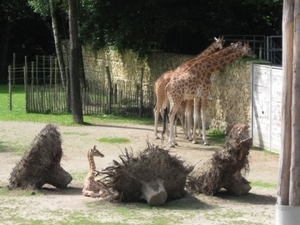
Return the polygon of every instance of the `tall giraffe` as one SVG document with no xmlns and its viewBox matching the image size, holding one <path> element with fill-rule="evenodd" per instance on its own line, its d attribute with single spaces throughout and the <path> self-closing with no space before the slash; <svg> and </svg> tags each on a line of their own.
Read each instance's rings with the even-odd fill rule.
<svg viewBox="0 0 300 225">
<path fill-rule="evenodd" d="M 182 121 L 183 121 L 182 117 L 185 116 L 186 120 L 184 129 L 184 133 L 187 139 L 188 139 L 194 142 L 192 143 L 198 143 L 194 140 L 196 140 L 195 136 L 196 131 L 194 128 L 192 134 L 190 133 L 191 129 L 191 123 L 193 108 L 197 110 L 197 113 L 199 113 L 201 108 L 201 102 L 200 100 L 196 106 L 194 106 L 194 100 L 192 99 L 189 100 L 184 100 L 181 104 L 178 111 L 177 110 L 177 114 L 181 120 Z M 176 72 L 178 71 L 177 75 L 173 76 L 178 76 L 186 70 L 187 70 L 194 64 L 198 61 L 201 60 L 210 60 L 214 58 L 218 58 L 229 54 L 242 47 L 242 42 L 239 41 L 239 42 L 232 44 L 229 46 L 221 50 L 203 58 L 202 58 L 191 60 L 184 65 L 183 65 L 181 70 L 176 70 Z M 164 133 L 166 125 L 164 123 L 164 128 L 163 133 Z"/>
<path fill-rule="evenodd" d="M 213 72 L 220 69 L 229 64 L 238 58 L 243 56 L 256 57 L 248 43 L 241 47 L 235 47 L 239 45 L 237 44 L 232 45 L 233 52 L 227 55 L 220 57 L 220 53 L 225 50 L 225 49 L 213 54 L 212 55 L 196 61 L 184 72 L 172 77 L 170 81 L 166 87 L 167 94 L 170 102 L 170 113 L 169 111 L 170 126 L 169 143 L 173 148 L 176 143 L 174 135 L 174 129 L 173 125 L 175 116 L 180 107 L 181 103 L 186 100 L 194 99 L 194 121 L 199 121 L 199 110 L 196 108 L 199 104 L 200 99 L 201 101 L 202 129 L 204 143 L 205 145 L 209 144 L 206 137 L 205 125 L 206 121 L 206 104 L 211 84 L 210 77 Z M 194 123 L 193 132 L 193 142 L 196 143 L 197 142 L 196 137 L 196 123 Z"/>
<path fill-rule="evenodd" d="M 214 37 L 215 41 L 212 44 L 203 51 L 197 55 L 197 56 L 186 62 L 185 63 L 174 70 L 172 70 L 168 71 L 163 74 L 155 81 L 155 85 L 154 89 L 156 98 L 156 103 L 154 109 L 154 114 L 155 126 L 154 130 L 156 139 L 159 139 L 158 134 L 157 136 L 158 130 L 158 123 L 159 115 L 160 113 L 163 118 L 163 109 L 167 107 L 169 102 L 167 97 L 165 88 L 174 74 L 178 74 L 180 71 L 184 71 L 188 66 L 188 65 L 196 60 L 201 58 L 212 54 L 218 50 L 218 49 L 222 49 L 225 41 L 223 36 L 218 38 Z"/>
<path fill-rule="evenodd" d="M 105 186 L 100 180 L 96 180 L 96 176 L 100 173 L 96 170 L 96 166 L 94 161 L 94 157 L 104 157 L 104 156 L 100 151 L 96 149 L 96 147 L 95 145 L 92 149 L 88 150 L 87 155 L 88 160 L 90 168 L 88 173 L 85 179 L 84 183 L 84 187 L 82 191 L 82 194 L 87 197 L 93 197 L 93 198 L 102 196 L 103 190 L 105 190 Z"/>
</svg>

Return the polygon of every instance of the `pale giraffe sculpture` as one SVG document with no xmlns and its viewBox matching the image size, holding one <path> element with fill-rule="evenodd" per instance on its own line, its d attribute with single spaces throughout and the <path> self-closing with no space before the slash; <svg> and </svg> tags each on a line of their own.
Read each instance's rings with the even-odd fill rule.
<svg viewBox="0 0 300 225">
<path fill-rule="evenodd" d="M 238 58 L 243 56 L 256 57 L 248 43 L 242 47 L 238 48 L 233 47 L 239 44 L 234 44 L 232 48 L 234 51 L 227 55 L 220 57 L 214 57 L 220 53 L 220 52 L 226 50 L 225 49 L 213 54 L 213 55 L 206 57 L 195 62 L 184 72 L 177 76 L 173 76 L 169 82 L 166 87 L 167 94 L 170 102 L 170 113 L 169 111 L 170 129 L 169 139 L 168 141 L 171 147 L 175 147 L 176 143 L 174 135 L 174 127 L 173 127 L 175 116 L 180 107 L 181 103 L 186 100 L 190 100 L 194 99 L 194 121 L 199 121 L 199 110 L 196 108 L 199 104 L 200 99 L 201 101 L 202 129 L 203 134 L 204 146 L 209 144 L 206 137 L 206 130 L 205 126 L 206 122 L 206 104 L 211 84 L 210 77 L 213 72 L 222 68 L 229 64 Z M 195 132 L 196 127 L 196 123 L 194 123 L 193 134 L 193 142 L 197 143 Z"/>
<path fill-rule="evenodd" d="M 88 173 L 85 179 L 84 183 L 84 187 L 82 191 L 82 194 L 87 197 L 91 197 L 95 198 L 98 197 L 102 197 L 106 189 L 105 190 L 105 185 L 99 180 L 96 179 L 96 176 L 100 174 L 99 173 L 96 169 L 96 166 L 94 161 L 94 157 L 99 157 L 103 158 L 104 156 L 100 151 L 96 149 L 96 147 L 95 145 L 92 149 L 88 150 L 87 155 L 88 160 L 90 168 Z"/>
<path fill-rule="evenodd" d="M 214 53 L 219 49 L 223 48 L 224 41 L 225 42 L 223 37 L 219 37 L 218 39 L 214 37 L 215 41 L 212 44 L 199 54 L 195 57 L 193 59 L 189 60 L 177 68 L 178 69 L 168 71 L 163 74 L 155 81 L 155 85 L 154 90 L 156 98 L 156 103 L 154 109 L 154 115 L 155 125 L 154 130 L 156 139 L 159 139 L 158 134 L 157 136 L 158 130 L 158 125 L 159 113 L 163 118 L 163 111 L 169 104 L 168 97 L 167 99 L 165 87 L 169 82 L 172 76 L 179 73 L 183 71 L 189 67 L 188 65 L 196 60 L 206 56 L 208 56 Z M 181 122 L 183 122 L 181 117 L 180 117 Z"/>
</svg>

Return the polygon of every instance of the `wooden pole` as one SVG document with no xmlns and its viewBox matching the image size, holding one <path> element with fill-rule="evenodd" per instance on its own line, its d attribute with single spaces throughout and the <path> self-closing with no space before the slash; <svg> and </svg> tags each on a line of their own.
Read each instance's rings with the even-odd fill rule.
<svg viewBox="0 0 300 225">
<path fill-rule="evenodd" d="M 16 55 L 17 54 L 13 53 L 13 87 L 15 87 L 15 76 L 16 66 L 15 61 L 16 63 Z"/>
<path fill-rule="evenodd" d="M 279 164 L 278 194 L 277 201 L 277 205 L 289 205 L 289 190 L 290 170 L 291 148 L 291 113 L 292 95 L 290 90 L 292 90 L 293 70 L 292 61 L 293 53 L 293 37 L 294 21 L 293 23 L 294 0 L 284 0 L 283 7 L 283 18 L 282 22 L 283 36 L 282 40 L 283 50 L 282 63 L 283 61 L 283 80 L 282 103 L 282 126 L 281 124 L 282 144 L 280 153 Z"/>
<path fill-rule="evenodd" d="M 25 56 L 24 74 L 24 82 L 25 98 L 25 104 L 26 112 L 28 112 L 28 104 L 29 106 L 28 102 L 29 103 L 28 99 L 29 101 L 28 86 L 27 88 L 28 82 L 28 69 L 27 60 L 27 56 Z"/>
<path fill-rule="evenodd" d="M 38 64 L 38 56 L 36 56 L 36 85 L 40 85 L 39 84 L 38 78 L 39 80 L 38 71 L 39 73 L 38 69 L 39 71 Z"/>
<path fill-rule="evenodd" d="M 44 87 L 46 84 L 46 79 L 45 66 L 45 56 L 43 56 L 43 81 Z"/>
<path fill-rule="evenodd" d="M 300 54 L 300 17 L 299 19 L 300 11 L 300 1 L 296 0 L 294 6 L 294 33 L 293 60 L 290 61 L 293 62 L 293 73 L 292 106 L 292 111 L 291 109 L 292 117 L 292 136 L 291 159 L 290 175 L 289 206 L 300 206 L 300 188 L 299 184 L 300 180 L 299 174 L 300 176 L 300 138 L 299 140 L 300 134 L 300 58 L 299 60 Z"/>
<path fill-rule="evenodd" d="M 9 87 L 9 109 L 12 110 L 12 91 L 11 86 L 12 88 L 12 81 L 11 83 L 12 79 L 12 74 L 11 65 L 9 65 L 8 68 L 8 73 L 9 77 L 8 75 Z"/>
<path fill-rule="evenodd" d="M 110 115 L 112 111 L 112 99 L 113 91 L 112 84 L 111 75 L 109 69 L 108 65 L 107 67 L 106 65 L 106 72 L 108 80 L 109 96 L 108 110 Z"/>
<path fill-rule="evenodd" d="M 141 118 L 142 114 L 143 100 L 143 80 L 144 72 L 144 68 L 141 68 L 141 74 L 140 85 L 140 89 L 139 93 L 140 95 L 139 108 L 139 115 Z"/>
</svg>

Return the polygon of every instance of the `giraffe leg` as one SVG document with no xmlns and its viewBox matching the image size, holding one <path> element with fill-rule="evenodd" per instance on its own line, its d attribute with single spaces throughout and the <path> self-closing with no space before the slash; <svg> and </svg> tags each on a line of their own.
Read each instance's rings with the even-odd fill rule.
<svg viewBox="0 0 300 225">
<path fill-rule="evenodd" d="M 199 120 L 197 121 L 198 125 L 198 133 L 199 137 L 202 137 L 201 122 L 201 118 L 199 115 Z M 198 108 L 199 112 L 200 114 L 201 112 L 201 99 L 200 99 Z"/>
<path fill-rule="evenodd" d="M 155 124 L 154 129 L 154 134 L 157 140 L 158 138 L 159 140 L 158 133 L 158 123 L 160 111 L 158 104 L 160 103 L 157 102 L 154 109 L 154 119 L 155 123 L 154 126 Z"/>
<path fill-rule="evenodd" d="M 169 137 L 168 141 L 170 145 L 170 147 L 175 147 L 175 145 L 178 145 L 175 140 L 174 131 L 174 121 L 176 113 L 178 108 L 177 105 L 172 105 L 170 110 L 169 117 L 170 122 Z"/>
<path fill-rule="evenodd" d="M 202 136 L 204 143 L 205 146 L 210 145 L 210 144 L 207 139 L 206 134 L 206 99 L 201 99 L 202 102 L 201 107 L 202 124 Z"/>
<path fill-rule="evenodd" d="M 200 99 L 199 98 L 195 98 L 194 101 L 194 114 L 193 118 L 194 116 L 193 132 L 193 142 L 191 143 L 196 144 L 198 143 L 197 139 L 196 130 L 197 126 L 197 122 L 199 119 L 199 103 Z"/>
<path fill-rule="evenodd" d="M 187 138 L 189 141 L 193 141 L 191 132 L 192 122 L 192 107 L 193 101 L 189 100 L 188 99 L 186 108 L 185 113 L 187 124 Z"/>
</svg>

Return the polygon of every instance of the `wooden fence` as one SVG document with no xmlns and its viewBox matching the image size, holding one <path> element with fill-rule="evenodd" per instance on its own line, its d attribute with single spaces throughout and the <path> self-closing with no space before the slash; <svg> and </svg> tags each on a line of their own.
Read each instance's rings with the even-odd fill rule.
<svg viewBox="0 0 300 225">
<path fill-rule="evenodd" d="M 109 114 L 133 116 L 151 117 L 153 113 L 154 95 L 153 90 L 153 86 L 143 82 L 143 69 L 141 69 L 141 79 L 137 81 L 123 80 L 112 80 L 108 66 L 103 70 L 107 73 L 98 75 L 103 77 L 103 82 L 96 82 L 87 80 L 85 85 L 81 87 L 81 92 L 83 111 L 85 115 Z M 29 66 L 25 57 L 25 65 L 23 68 L 25 90 L 26 92 L 26 111 L 30 113 L 63 113 L 68 111 L 67 105 L 66 88 L 62 86 L 56 59 L 53 57 L 37 57 L 35 62 L 31 62 Z M 16 68 L 11 68 L 9 71 L 11 79 L 9 80 L 15 80 L 11 77 L 15 76 L 12 71 L 21 70 Z"/>
</svg>

